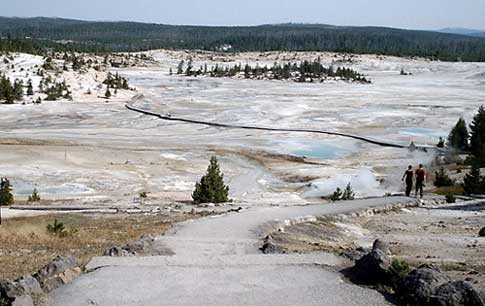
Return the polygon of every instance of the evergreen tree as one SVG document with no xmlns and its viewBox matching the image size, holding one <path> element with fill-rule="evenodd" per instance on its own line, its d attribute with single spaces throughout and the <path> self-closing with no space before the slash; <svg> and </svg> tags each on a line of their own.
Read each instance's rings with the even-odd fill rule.
<svg viewBox="0 0 485 306">
<path fill-rule="evenodd" d="M 333 201 L 338 201 L 342 200 L 343 193 L 342 192 L 340 188 L 338 187 L 335 192 L 331 195 L 330 200 Z"/>
<path fill-rule="evenodd" d="M 21 80 L 16 79 L 14 82 L 13 90 L 14 94 L 14 99 L 17 100 L 21 100 L 23 96 L 23 81 Z"/>
<path fill-rule="evenodd" d="M 210 160 L 210 164 L 208 167 L 206 175 L 202 177 L 201 181 L 196 183 L 194 191 L 192 195 L 193 201 L 198 204 L 201 203 L 222 203 L 228 201 L 228 197 L 229 187 L 224 184 L 224 179 L 223 175 L 220 170 L 217 159 L 214 155 Z"/>
<path fill-rule="evenodd" d="M 485 178 L 481 175 L 480 168 L 478 164 L 479 163 L 473 163 L 472 167 L 469 173 L 468 172 L 464 178 L 463 189 L 464 187 L 464 192 L 466 195 L 483 194 L 485 193 Z"/>
<path fill-rule="evenodd" d="M 32 80 L 30 79 L 28 80 L 27 89 L 27 95 L 31 96 L 34 95 L 33 87 L 32 82 Z"/>
<path fill-rule="evenodd" d="M 11 191 L 12 189 L 10 183 L 10 182 L 7 178 L 3 177 L 4 178 L 0 178 L 0 206 L 7 206 L 13 204 L 14 201 L 13 196 Z"/>
<path fill-rule="evenodd" d="M 458 150 L 465 151 L 469 148 L 468 147 L 469 134 L 467 129 L 465 120 L 462 118 L 460 118 L 454 127 L 451 131 L 448 137 L 448 146 Z"/>
<path fill-rule="evenodd" d="M 470 151 L 473 157 L 474 162 L 477 162 L 480 166 L 485 164 L 485 108 L 482 106 L 480 106 L 477 113 L 473 119 L 472 123 L 470 126 L 471 135 L 470 140 Z"/>
<path fill-rule="evenodd" d="M 453 186 L 455 183 L 455 181 L 449 177 L 448 173 L 447 172 L 444 168 L 445 167 L 442 167 L 439 169 L 440 170 L 435 172 L 434 186 L 439 187 Z"/>
<path fill-rule="evenodd" d="M 33 194 L 28 197 L 28 202 L 39 202 L 41 199 L 36 188 L 35 187 L 32 193 Z"/>
<path fill-rule="evenodd" d="M 349 182 L 344 190 L 344 192 L 342 196 L 342 200 L 354 200 L 355 198 L 355 193 L 354 193 L 352 188 L 350 182 Z"/>
</svg>

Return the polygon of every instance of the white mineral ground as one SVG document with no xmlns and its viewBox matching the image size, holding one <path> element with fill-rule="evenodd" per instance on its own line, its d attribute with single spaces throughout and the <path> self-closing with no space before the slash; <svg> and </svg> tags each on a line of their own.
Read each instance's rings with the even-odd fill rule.
<svg viewBox="0 0 485 306">
<path fill-rule="evenodd" d="M 194 66 L 243 63 L 272 65 L 275 61 L 316 59 L 319 55 L 326 66 L 339 57 L 329 53 L 251 53 L 228 56 L 206 53 L 191 54 L 186 52 L 155 51 L 149 52 L 159 63 L 147 66 L 115 69 L 137 88 L 137 92 L 121 91 L 108 102 L 100 97 L 104 90 L 97 85 L 107 74 L 91 71 L 78 77 L 73 71 L 63 75 L 73 91 L 74 101 L 45 102 L 39 105 L 0 105 L 0 175 L 10 177 L 19 199 L 25 198 L 36 185 L 42 198 L 61 204 L 128 207 L 142 190 L 150 193 L 146 203 L 161 206 L 188 200 L 196 180 L 204 173 L 211 155 L 218 156 L 235 205 L 249 208 L 245 213 L 187 223 L 164 242 L 177 253 L 173 258 L 123 259 L 113 265 L 85 275 L 80 280 L 54 294 L 57 305 L 160 305 L 166 299 L 167 305 L 382 305 L 389 304 L 375 292 L 344 283 L 340 275 L 320 264 L 334 265 L 336 259 L 327 255 L 292 256 L 281 259 L 254 255 L 254 227 L 272 219 L 335 212 L 335 205 L 268 208 L 274 205 L 284 206 L 320 202 L 320 197 L 351 181 L 358 196 L 382 195 L 402 190 L 400 178 L 407 164 L 426 163 L 434 158 L 433 154 L 381 147 L 345 138 L 319 135 L 225 129 L 164 121 L 129 111 L 124 106 L 134 94 L 143 94 L 137 106 L 182 117 L 220 122 L 287 128 L 313 128 L 352 133 L 394 142 L 434 144 L 439 136 L 445 136 L 461 115 L 469 122 L 479 105 L 485 101 L 485 63 L 446 63 L 366 55 L 354 57 L 354 63 L 341 64 L 365 74 L 373 83 L 368 85 L 334 82 L 298 84 L 293 82 L 199 77 L 189 78 L 167 74 L 170 68 L 175 69 L 181 58 L 194 57 Z M 402 198 L 382 198 L 363 202 L 352 202 L 336 210 L 398 201 Z M 42 62 L 40 58 L 24 55 L 16 58 L 27 68 Z M 297 162 L 266 153 L 305 156 L 310 163 Z M 159 295 L 147 286 L 154 281 L 167 295 Z M 222 239 L 224 228 L 228 231 L 225 239 L 237 239 L 232 246 Z M 10 77 L 20 73 L 7 70 L 5 64 L 0 64 Z M 399 76 L 401 68 L 414 75 Z M 230 253 L 224 254 L 223 249 L 229 246 Z M 190 250 L 192 239 L 198 240 Z"/>
</svg>

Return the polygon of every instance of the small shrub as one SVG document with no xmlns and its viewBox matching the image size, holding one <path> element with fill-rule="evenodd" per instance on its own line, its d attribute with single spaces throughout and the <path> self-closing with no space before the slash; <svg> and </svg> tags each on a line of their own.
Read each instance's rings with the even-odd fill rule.
<svg viewBox="0 0 485 306">
<path fill-rule="evenodd" d="M 331 195 L 330 200 L 333 201 L 340 201 L 342 198 L 343 193 L 342 192 L 340 188 L 337 188 L 335 192 Z"/>
<path fill-rule="evenodd" d="M 41 199 L 36 188 L 34 188 L 32 195 L 31 194 L 28 198 L 28 202 L 39 202 Z"/>
<path fill-rule="evenodd" d="M 54 221 L 54 223 L 50 224 L 47 225 L 47 232 L 54 235 L 59 237 L 63 237 L 67 236 L 68 232 L 63 223 L 58 221 L 56 218 Z"/>
<path fill-rule="evenodd" d="M 446 170 L 442 167 L 441 166 L 440 170 L 435 172 L 435 175 L 434 186 L 439 187 L 445 187 L 452 186 L 455 184 L 455 180 L 451 179 L 448 174 Z"/>
<path fill-rule="evenodd" d="M 343 194 L 342 199 L 343 200 L 354 200 L 355 198 L 355 193 L 354 193 L 352 188 L 350 182 L 349 182 L 346 187 Z"/>
<path fill-rule="evenodd" d="M 337 188 L 335 192 L 330 196 L 330 200 L 333 201 L 342 201 L 351 200 L 355 199 L 355 193 L 354 193 L 350 183 L 348 183 L 346 187 L 343 191 L 339 188 Z"/>
<path fill-rule="evenodd" d="M 393 270 L 401 277 L 403 277 L 407 275 L 410 271 L 411 270 L 409 264 L 403 260 L 402 260 L 395 258 L 392 261 L 391 265 Z"/>
<path fill-rule="evenodd" d="M 139 197 L 145 199 L 149 196 L 148 195 L 147 192 L 143 191 L 139 193 Z"/>
<path fill-rule="evenodd" d="M 456 197 L 452 194 L 448 194 L 444 197 L 446 198 L 446 202 L 451 204 L 456 202 Z"/>
</svg>

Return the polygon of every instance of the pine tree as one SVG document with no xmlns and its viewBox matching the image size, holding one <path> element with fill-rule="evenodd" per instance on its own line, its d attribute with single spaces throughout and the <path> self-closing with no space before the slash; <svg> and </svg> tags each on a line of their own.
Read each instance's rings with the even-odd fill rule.
<svg viewBox="0 0 485 306">
<path fill-rule="evenodd" d="M 17 100 L 21 100 L 23 96 L 23 81 L 21 80 L 16 79 L 14 82 L 13 90 L 14 94 L 14 99 Z"/>
<path fill-rule="evenodd" d="M 458 150 L 465 151 L 469 148 L 468 147 L 469 134 L 467 129 L 465 120 L 462 118 L 460 118 L 454 127 L 451 131 L 448 137 L 448 146 Z"/>
<path fill-rule="evenodd" d="M 34 95 L 33 87 L 32 82 L 32 80 L 30 79 L 28 80 L 27 89 L 27 95 L 31 96 Z"/>
<path fill-rule="evenodd" d="M 455 180 L 451 179 L 448 174 L 444 167 L 442 167 L 437 171 L 435 173 L 434 186 L 439 187 L 453 186 L 455 184 Z"/>
<path fill-rule="evenodd" d="M 349 182 L 344 190 L 344 192 L 342 196 L 342 200 L 354 200 L 355 198 L 355 193 L 354 193 L 352 188 L 350 182 Z"/>
<path fill-rule="evenodd" d="M 7 178 L 3 177 L 4 178 L 0 178 L 0 206 L 7 206 L 13 204 L 14 201 L 13 196 L 11 191 L 12 189 L 10 183 L 10 182 Z"/>
<path fill-rule="evenodd" d="M 228 201 L 228 197 L 229 187 L 224 184 L 224 177 L 220 170 L 217 159 L 214 155 L 210 160 L 210 164 L 208 167 L 206 175 L 202 177 L 201 181 L 196 183 L 194 191 L 192 195 L 193 201 L 198 204 L 201 203 L 222 203 Z"/>
<path fill-rule="evenodd" d="M 469 173 L 468 172 L 464 178 L 463 189 L 464 187 L 464 192 L 466 195 L 483 194 L 485 193 L 485 178 L 481 175 L 480 168 L 478 164 L 479 163 L 474 163 Z"/>
<path fill-rule="evenodd" d="M 470 151 L 473 157 L 474 162 L 478 162 L 480 166 L 485 164 L 485 108 L 482 106 L 480 106 L 477 113 L 473 119 L 472 123 L 470 126 L 471 133 L 470 142 Z"/>
<path fill-rule="evenodd" d="M 36 188 L 35 187 L 32 193 L 33 194 L 28 197 L 28 202 L 39 202 L 41 199 Z"/>
<path fill-rule="evenodd" d="M 333 201 L 338 201 L 342 200 L 343 193 L 342 192 L 340 188 L 337 188 L 335 192 L 331 195 L 330 200 Z"/>
</svg>

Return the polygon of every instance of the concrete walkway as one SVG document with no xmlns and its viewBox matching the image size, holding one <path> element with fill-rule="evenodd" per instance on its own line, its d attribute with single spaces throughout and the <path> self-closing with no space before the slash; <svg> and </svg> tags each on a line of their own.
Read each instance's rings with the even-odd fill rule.
<svg viewBox="0 0 485 306">
<path fill-rule="evenodd" d="M 222 216 L 210 217 L 182 223 L 165 236 L 159 237 L 156 243 L 175 252 L 175 256 L 155 257 L 127 257 L 123 258 L 103 257 L 94 258 L 87 267 L 92 271 L 85 274 L 72 283 L 53 292 L 51 296 L 54 305 L 65 306 L 104 305 L 138 305 L 142 306 L 169 305 L 199 306 L 203 305 L 238 306 L 248 305 L 259 306 L 316 306 L 390 305 L 380 293 L 348 283 L 332 266 L 340 264 L 340 259 L 334 255 L 319 253 L 300 255 L 263 255 L 258 250 L 262 243 L 261 238 L 271 231 L 291 222 L 311 220 L 311 216 L 339 214 L 362 209 L 409 203 L 414 201 L 402 196 L 341 202 L 332 204 L 301 206 L 255 208 Z"/>
</svg>

